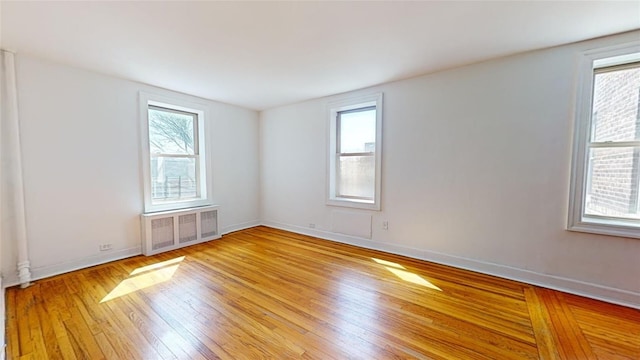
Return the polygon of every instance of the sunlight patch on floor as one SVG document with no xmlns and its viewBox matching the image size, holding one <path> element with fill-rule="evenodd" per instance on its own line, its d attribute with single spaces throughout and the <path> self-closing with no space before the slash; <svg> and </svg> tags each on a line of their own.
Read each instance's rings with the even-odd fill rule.
<svg viewBox="0 0 640 360">
<path fill-rule="evenodd" d="M 405 281 L 430 288 L 439 291 L 443 290 L 430 282 L 419 275 L 411 272 L 407 271 L 405 267 L 397 263 L 379 259 L 375 258 L 370 258 L 375 262 L 379 264 L 384 265 L 386 269 L 401 279 Z"/>
<path fill-rule="evenodd" d="M 108 294 L 99 302 L 101 303 L 129 294 L 139 290 L 153 286 L 171 279 L 177 270 L 180 264 L 184 259 L 186 257 L 182 256 L 177 258 L 142 267 L 138 268 L 131 272 L 130 277 L 121 282 Z"/>
<path fill-rule="evenodd" d="M 414 273 L 404 270 L 388 267 L 387 268 L 388 270 L 397 276 L 401 279 L 405 281 L 424 286 L 435 290 L 442 291 L 440 288 L 434 285 L 420 276 Z"/>
<path fill-rule="evenodd" d="M 394 262 L 392 262 L 375 258 L 372 258 L 372 260 L 379 264 L 396 268 L 405 269 L 405 267 L 401 265 Z"/>
<path fill-rule="evenodd" d="M 161 268 L 174 264 L 178 264 L 183 261 L 185 257 L 181 256 L 174 259 L 169 260 L 153 264 L 138 268 L 131 272 L 130 275 L 132 276 L 143 273 L 144 272 Z"/>
</svg>

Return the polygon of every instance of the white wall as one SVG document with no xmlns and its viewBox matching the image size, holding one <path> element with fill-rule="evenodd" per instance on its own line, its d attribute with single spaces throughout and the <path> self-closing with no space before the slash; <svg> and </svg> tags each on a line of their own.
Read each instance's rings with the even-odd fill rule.
<svg viewBox="0 0 640 360">
<path fill-rule="evenodd" d="M 341 95 L 268 110 L 261 113 L 261 212 L 264 223 L 276 227 L 450 264 L 634 306 L 640 308 L 640 240 L 567 232 L 566 225 L 571 156 L 575 71 L 578 52 L 593 46 L 609 44 L 612 39 L 603 39 L 504 58 Z M 372 240 L 349 237 L 330 232 L 333 212 L 341 209 L 325 205 L 328 102 L 351 96 L 380 92 L 384 93 L 382 212 L 373 212 Z M 637 39 L 638 32 L 613 39 L 613 41 Z M 389 230 L 382 230 L 382 220 L 389 220 Z"/>
<path fill-rule="evenodd" d="M 143 210 L 142 180 L 139 149 L 138 90 L 204 103 L 210 107 L 212 144 L 213 182 L 214 202 L 221 205 L 220 224 L 222 233 L 257 224 L 259 220 L 258 114 L 254 111 L 179 94 L 133 82 L 65 66 L 24 55 L 17 54 L 17 74 L 22 143 L 29 251 L 33 276 L 37 278 L 117 258 L 140 253 L 140 227 L 139 216 Z M 15 246 L 9 242 L 2 244 L 2 271 L 5 276 L 5 285 L 16 284 Z M 98 245 L 105 243 L 113 243 L 113 250 L 100 253 Z"/>
</svg>

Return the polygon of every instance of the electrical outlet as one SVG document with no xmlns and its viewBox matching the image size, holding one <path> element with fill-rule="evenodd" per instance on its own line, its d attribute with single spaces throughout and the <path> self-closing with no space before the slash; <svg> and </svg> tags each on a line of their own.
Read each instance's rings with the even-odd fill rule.
<svg viewBox="0 0 640 360">
<path fill-rule="evenodd" d="M 309 229 L 310 228 L 314 229 L 316 226 L 316 224 L 312 223 L 310 223 L 309 225 Z"/>
<path fill-rule="evenodd" d="M 99 250 L 102 251 L 107 251 L 112 249 L 112 244 L 100 244 L 99 246 Z"/>
<path fill-rule="evenodd" d="M 388 221 L 384 221 L 383 220 L 382 225 L 383 230 L 388 230 Z"/>
</svg>

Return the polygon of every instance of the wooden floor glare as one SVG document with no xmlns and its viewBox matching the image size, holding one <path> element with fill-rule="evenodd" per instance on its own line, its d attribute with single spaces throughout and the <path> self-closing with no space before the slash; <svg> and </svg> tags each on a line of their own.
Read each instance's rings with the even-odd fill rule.
<svg viewBox="0 0 640 360">
<path fill-rule="evenodd" d="M 41 280 L 26 289 L 7 288 L 6 354 L 8 359 L 387 359 L 591 359 L 640 360 L 640 311 L 521 283 L 400 256 L 346 245 L 265 227 L 257 227 L 226 235 L 221 239 L 149 257 L 138 256 Z"/>
</svg>

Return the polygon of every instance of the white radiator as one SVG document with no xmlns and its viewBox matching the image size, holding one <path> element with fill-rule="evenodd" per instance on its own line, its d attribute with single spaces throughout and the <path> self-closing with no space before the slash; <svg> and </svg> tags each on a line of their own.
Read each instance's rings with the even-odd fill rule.
<svg viewBox="0 0 640 360">
<path fill-rule="evenodd" d="M 151 255 L 170 250 L 215 239 L 220 237 L 218 229 L 218 206 L 205 206 L 202 207 L 145 214 L 141 215 L 142 219 L 142 225 L 143 253 L 146 255 Z"/>
</svg>

